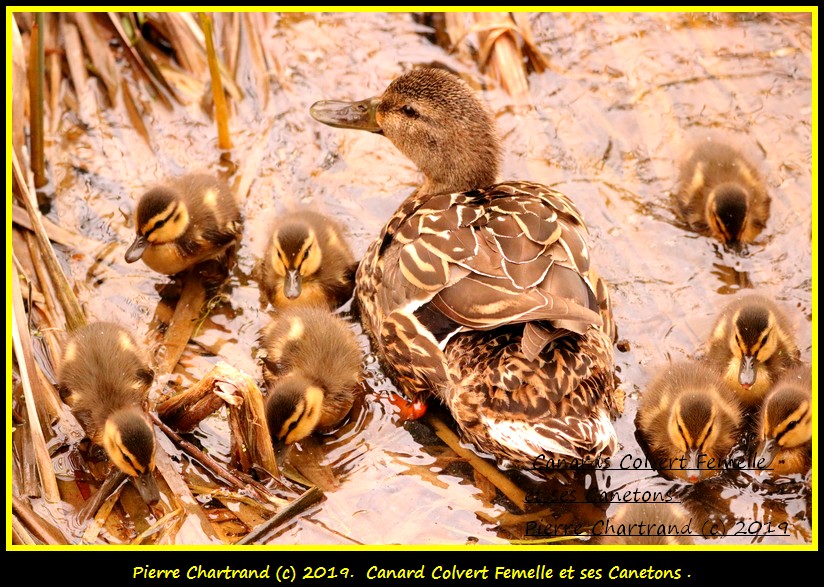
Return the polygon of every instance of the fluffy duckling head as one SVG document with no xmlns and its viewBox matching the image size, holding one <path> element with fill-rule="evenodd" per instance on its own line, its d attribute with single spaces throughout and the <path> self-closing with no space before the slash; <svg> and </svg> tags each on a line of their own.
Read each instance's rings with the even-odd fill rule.
<svg viewBox="0 0 824 587">
<path fill-rule="evenodd" d="M 782 382 L 766 399 L 762 408 L 759 430 L 760 440 L 756 462 L 765 469 L 771 469 L 777 474 L 804 472 L 808 467 L 808 462 L 802 449 L 810 443 L 812 438 L 812 418 L 811 389 L 796 381 Z"/>
<path fill-rule="evenodd" d="M 313 228 L 302 222 L 292 222 L 278 228 L 272 239 L 271 258 L 272 267 L 276 275 L 283 277 L 283 295 L 290 300 L 294 300 L 301 295 L 303 279 L 313 275 L 320 269 L 322 261 L 322 250 Z"/>
<path fill-rule="evenodd" d="M 101 443 L 113 463 L 122 471 L 130 476 L 146 502 L 152 504 L 159 500 L 159 490 L 153 477 L 155 450 L 155 437 L 151 426 L 141 411 L 136 406 L 115 411 L 105 422 Z"/>
<path fill-rule="evenodd" d="M 318 121 L 335 127 L 360 129 L 383 134 L 422 171 L 426 178 L 420 193 L 431 194 L 462 191 L 489 186 L 496 181 L 501 159 L 497 131 L 493 115 L 487 106 L 462 80 L 443 70 L 432 68 L 412 70 L 393 81 L 381 96 L 357 102 L 325 101 L 315 103 L 309 112 Z"/>
<path fill-rule="evenodd" d="M 176 191 L 168 187 L 156 187 L 145 193 L 139 202 L 136 214 L 136 225 L 137 235 L 135 240 L 126 252 L 125 258 L 127 262 L 131 263 L 140 259 L 148 246 L 170 243 L 181 237 L 189 227 L 190 219 L 186 204 Z"/>
<path fill-rule="evenodd" d="M 292 373 L 282 378 L 270 388 L 266 404 L 266 418 L 272 438 L 288 445 L 299 441 L 311 434 L 315 429 L 320 420 L 323 407 L 324 393 L 322 389 L 301 375 Z"/>
<path fill-rule="evenodd" d="M 767 363 L 778 355 L 790 357 L 796 354 L 795 345 L 782 326 L 783 321 L 771 304 L 763 303 L 755 297 L 747 300 L 734 311 L 730 320 L 727 342 L 729 346 L 730 356 L 726 369 L 726 379 L 735 387 L 736 382 L 749 395 L 761 397 L 772 384 L 776 375 Z"/>
<path fill-rule="evenodd" d="M 749 195 L 743 187 L 734 183 L 725 183 L 718 186 L 709 193 L 706 202 L 706 214 L 708 224 L 711 230 L 723 243 L 733 246 L 740 246 L 742 237 L 746 226 L 749 204 Z"/>
<path fill-rule="evenodd" d="M 677 398 L 671 412 L 667 428 L 669 439 L 685 460 L 684 477 L 692 483 L 715 473 L 707 470 L 709 457 L 715 457 L 721 451 L 725 457 L 729 447 L 719 451 L 719 444 L 723 439 L 722 423 L 719 417 L 719 408 L 712 395 L 694 392 L 684 394 Z"/>
</svg>

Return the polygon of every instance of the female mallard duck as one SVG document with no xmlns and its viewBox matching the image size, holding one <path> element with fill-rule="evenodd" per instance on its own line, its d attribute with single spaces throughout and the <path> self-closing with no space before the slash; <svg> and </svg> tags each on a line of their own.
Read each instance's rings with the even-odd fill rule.
<svg viewBox="0 0 824 587">
<path fill-rule="evenodd" d="M 708 141 L 701 144 L 693 150 L 683 165 L 676 200 L 681 215 L 693 230 L 716 238 L 726 244 L 736 245 L 752 243 L 766 225 L 770 208 L 770 198 L 756 168 L 738 151 L 723 143 Z"/>
<path fill-rule="evenodd" d="M 179 273 L 202 261 L 217 257 L 237 242 L 241 233 L 241 215 L 233 193 L 225 182 L 205 174 L 192 174 L 173 179 L 146 192 L 140 199 L 136 213 L 136 238 L 125 254 L 125 259 L 129 264 L 141 259 L 153 270 L 170 275 Z"/>
<path fill-rule="evenodd" d="M 681 363 L 670 366 L 653 380 L 641 398 L 636 419 L 636 424 L 653 458 L 652 465 L 666 476 L 684 479 L 693 483 L 719 473 L 724 467 L 723 461 L 737 442 L 742 420 L 741 409 L 733 392 L 715 372 L 697 363 Z"/>
<path fill-rule="evenodd" d="M 150 504 L 158 502 L 159 491 L 153 476 L 155 449 L 155 435 L 143 409 L 154 375 L 143 352 L 129 333 L 120 326 L 105 322 L 95 322 L 75 331 L 65 348 L 60 366 L 58 380 L 62 396 L 92 441 L 105 449 L 110 460 L 123 472 L 131 477 L 144 499 Z"/>
<path fill-rule="evenodd" d="M 552 463 L 612 454 L 617 440 L 611 419 L 623 410 L 623 394 L 614 387 L 612 342 L 614 330 L 606 285 L 590 268 L 584 221 L 571 199 L 541 184 L 513 181 L 495 184 L 501 158 L 494 118 L 487 106 L 457 77 L 438 69 L 413 70 L 392 82 L 380 97 L 357 103 L 324 101 L 311 107 L 314 119 L 335 126 L 382 133 L 425 174 L 424 184 L 401 205 L 366 252 L 356 274 L 356 294 L 363 322 L 402 392 L 416 399 L 433 394 L 446 404 L 464 434 L 481 449 L 521 468 L 533 468 L 536 459 Z"/>
<path fill-rule="evenodd" d="M 765 395 L 782 373 L 799 362 L 800 353 L 792 337 L 789 320 L 773 301 L 760 295 L 750 294 L 741 297 L 731 303 L 720 313 L 707 346 L 706 359 L 710 365 L 723 373 L 727 382 L 735 391 L 746 408 L 755 408 L 759 406 Z"/>
<path fill-rule="evenodd" d="M 685 509 L 676 503 L 645 502 L 623 504 L 601 527 L 601 533 L 595 537 L 595 543 L 602 545 L 682 545 L 694 543 L 690 525 L 690 515 Z"/>
<path fill-rule="evenodd" d="M 338 225 L 324 215 L 308 210 L 299 210 L 282 216 L 274 223 L 262 267 L 261 291 L 274 307 L 283 308 L 293 305 L 317 305 L 335 309 L 351 297 L 354 284 L 354 275 L 357 265 Z"/>
<path fill-rule="evenodd" d="M 323 308 L 296 306 L 279 312 L 277 318 L 261 332 L 263 374 L 268 390 L 266 405 L 266 416 L 272 438 L 291 444 L 304 438 L 316 430 L 328 429 L 338 424 L 351 410 L 360 379 L 362 354 L 354 334 L 344 321 Z"/>
<path fill-rule="evenodd" d="M 804 474 L 810 469 L 812 461 L 812 375 L 809 367 L 801 366 L 790 370 L 784 375 L 765 399 L 762 408 L 758 428 L 760 443 L 756 460 L 757 466 L 763 469 L 770 470 L 773 475 Z"/>
</svg>

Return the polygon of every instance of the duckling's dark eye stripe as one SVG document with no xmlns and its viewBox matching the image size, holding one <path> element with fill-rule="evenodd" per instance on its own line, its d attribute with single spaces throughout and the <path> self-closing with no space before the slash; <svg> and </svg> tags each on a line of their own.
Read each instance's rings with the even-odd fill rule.
<svg viewBox="0 0 824 587">
<path fill-rule="evenodd" d="M 681 436 L 685 441 L 688 446 L 692 445 L 691 444 L 689 435 L 686 434 L 680 422 L 677 422 L 678 431 Z"/>
<path fill-rule="evenodd" d="M 122 449 L 121 454 L 123 459 L 134 471 L 138 473 L 142 473 L 142 469 L 134 458 L 126 451 Z"/>
<path fill-rule="evenodd" d="M 738 331 L 736 329 L 735 336 L 735 340 L 738 346 L 742 351 L 746 350 Z"/>
<path fill-rule="evenodd" d="M 281 438 L 288 435 L 292 430 L 294 430 L 297 425 L 302 419 L 305 411 L 305 407 L 302 407 L 299 413 L 296 413 L 296 416 L 293 421 L 288 424 L 285 431 L 281 430 Z"/>
<path fill-rule="evenodd" d="M 703 446 L 711 434 L 713 429 L 713 424 L 711 423 L 706 432 L 701 438 L 699 442 L 697 444 L 698 448 L 703 448 Z"/>
<path fill-rule="evenodd" d="M 713 216 L 718 229 L 721 234 L 726 242 L 732 240 L 731 236 L 723 220 L 717 212 L 713 212 Z"/>
<path fill-rule="evenodd" d="M 149 235 L 156 230 L 163 227 L 168 220 L 177 212 L 179 207 L 178 203 L 175 203 L 168 215 L 153 223 L 150 229 L 144 233 L 144 237 Z"/>
<path fill-rule="evenodd" d="M 767 340 L 772 330 L 765 330 L 762 334 L 758 341 L 753 348 L 753 352 L 755 352 L 763 347 Z"/>
</svg>

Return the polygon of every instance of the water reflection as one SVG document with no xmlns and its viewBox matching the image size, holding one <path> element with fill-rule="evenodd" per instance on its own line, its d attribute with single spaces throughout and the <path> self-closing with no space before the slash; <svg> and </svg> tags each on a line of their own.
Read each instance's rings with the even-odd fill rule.
<svg viewBox="0 0 824 587">
<path fill-rule="evenodd" d="M 701 329 L 735 292 L 756 287 L 798 309 L 797 336 L 804 361 L 812 359 L 811 128 L 810 22 L 779 15 L 628 13 L 548 13 L 530 16 L 540 49 L 552 57 L 552 70 L 528 76 L 535 110 L 516 109 L 502 91 L 490 84 L 484 91 L 504 132 L 504 177 L 539 181 L 568 193 L 580 208 L 590 228 L 592 254 L 602 275 L 612 284 L 616 319 L 626 350 L 615 354 L 623 385 L 630 395 L 625 413 L 616 424 L 623 456 L 643 454 L 634 437 L 636 398 L 664 358 L 693 355 L 708 331 Z M 124 266 L 122 255 L 135 232 L 129 218 L 145 186 L 166 175 L 202 169 L 241 179 L 249 189 L 242 207 L 246 223 L 237 263 L 225 292 L 197 333 L 174 374 L 154 388 L 152 400 L 181 391 L 223 359 L 260 378 L 254 358 L 257 333 L 270 317 L 262 308 L 251 271 L 262 254 L 272 213 L 303 202 L 337 218 L 346 228 L 356 255 L 361 255 L 390 214 L 421 181 L 413 167 L 380 136 L 331 132 L 312 123 L 307 109 L 316 99 L 376 95 L 389 81 L 413 65 L 441 62 L 453 70 L 475 72 L 476 66 L 431 44 L 407 14 L 272 14 L 269 34 L 259 39 L 272 69 L 263 92 L 249 71 L 249 55 L 241 54 L 237 80 L 247 98 L 234 104 L 232 153 L 220 154 L 215 147 L 213 123 L 195 102 L 166 111 L 138 84 L 132 90 L 150 111 L 149 142 L 120 121 L 120 111 L 66 112 L 48 154 L 58 195 L 49 218 L 91 240 L 89 249 L 66 251 L 62 257 L 91 318 L 120 320 L 152 344 L 168 320 L 180 286 L 139 266 Z M 592 523 L 614 514 L 618 504 L 513 504 L 445 446 L 426 420 L 401 423 L 389 395 L 397 392 L 370 353 L 368 340 L 356 326 L 366 358 L 363 404 L 339 430 L 321 438 L 306 467 L 328 468 L 337 483 L 321 505 L 278 531 L 272 543 L 492 543 L 526 538 L 527 524 Z M 772 216 L 763 239 L 742 255 L 722 250 L 676 223 L 669 202 L 685 131 L 715 128 L 763 146 L 768 183 L 775 189 Z M 787 523 L 789 536 L 763 538 L 767 543 L 809 541 L 811 524 L 809 480 L 761 481 L 742 473 L 689 486 L 666 481 L 649 471 L 623 470 L 597 473 L 599 487 L 677 491 L 690 515 L 732 527 L 739 521 Z M 192 438 L 220 463 L 231 463 L 225 415 L 219 413 L 203 421 Z M 234 541 L 255 523 L 218 499 L 208 497 L 209 513 Z M 183 469 L 192 483 L 213 489 L 219 484 L 167 442 L 173 465 Z M 67 511 L 81 503 L 87 463 L 71 462 L 78 481 L 60 481 Z M 146 541 L 207 541 L 196 522 L 182 514 L 180 532 L 148 535 Z M 119 530 L 106 527 L 99 540 L 124 543 L 146 528 L 139 525 Z M 546 486 L 525 473 L 505 473 L 525 494 Z M 762 539 L 747 535 L 707 541 L 749 543 Z M 127 499 L 128 507 L 148 521 L 158 519 Z M 63 531 L 78 542 L 83 531 L 67 526 Z M 66 455 L 57 455 L 63 473 Z M 483 77 L 471 72 L 479 88 Z"/>
</svg>

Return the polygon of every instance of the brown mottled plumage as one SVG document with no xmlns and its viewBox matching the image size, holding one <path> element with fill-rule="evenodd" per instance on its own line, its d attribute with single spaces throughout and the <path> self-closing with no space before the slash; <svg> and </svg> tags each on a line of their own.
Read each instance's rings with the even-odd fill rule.
<svg viewBox="0 0 824 587">
<path fill-rule="evenodd" d="M 741 409 L 734 394 L 717 373 L 698 363 L 685 363 L 670 365 L 652 381 L 642 396 L 635 422 L 649 448 L 652 458 L 651 465 L 667 477 L 696 482 L 720 473 L 724 467 L 723 460 L 727 457 L 737 440 L 742 421 Z"/>
<path fill-rule="evenodd" d="M 299 441 L 317 429 L 324 430 L 337 425 L 351 410 L 360 378 L 362 353 L 353 332 L 343 320 L 321 307 L 296 306 L 279 312 L 276 319 L 263 329 L 261 336 L 263 374 L 268 390 L 266 405 L 267 420 L 272 438 L 289 444 Z"/>
<path fill-rule="evenodd" d="M 765 399 L 760 414 L 758 428 L 759 444 L 756 462 L 760 461 L 760 467 L 770 470 L 773 475 L 803 474 L 810 470 L 812 462 L 812 374 L 809 366 L 799 366 L 785 373 Z"/>
<path fill-rule="evenodd" d="M 140 199 L 136 213 L 136 238 L 125 254 L 126 261 L 131 263 L 141 259 L 153 270 L 170 275 L 179 273 L 202 261 L 218 257 L 237 242 L 240 237 L 242 225 L 241 215 L 233 192 L 225 182 L 206 174 L 190 174 L 170 180 L 147 191 Z"/>
<path fill-rule="evenodd" d="M 126 330 L 112 323 L 96 322 L 77 330 L 66 345 L 60 365 L 58 380 L 62 396 L 92 441 L 105 449 L 112 463 L 135 480 L 135 484 L 147 502 L 153 503 L 159 500 L 159 492 L 153 476 L 155 448 L 154 432 L 143 409 L 143 405 L 154 376 L 144 352 Z"/>
<path fill-rule="evenodd" d="M 714 368 L 723 373 L 728 384 L 734 389 L 743 405 L 748 408 L 757 408 L 766 394 L 783 372 L 799 363 L 800 354 L 792 335 L 792 330 L 788 319 L 775 302 L 761 295 L 747 293 L 729 304 L 721 311 L 707 345 L 706 361 Z"/>
<path fill-rule="evenodd" d="M 357 265 L 339 226 L 331 219 L 321 214 L 308 210 L 298 210 L 281 216 L 275 221 L 263 261 L 260 288 L 265 298 L 277 308 L 284 308 L 296 305 L 317 305 L 334 309 L 338 307 L 351 297 L 354 286 L 354 275 Z"/>
<path fill-rule="evenodd" d="M 757 169 L 737 150 L 724 143 L 708 140 L 693 149 L 682 166 L 679 186 L 676 198 L 679 211 L 684 220 L 694 231 L 717 238 L 722 242 L 734 245 L 752 243 L 766 225 L 769 215 L 771 201 Z"/>
<path fill-rule="evenodd" d="M 364 324 L 400 389 L 413 398 L 434 395 L 446 404 L 466 437 L 503 462 L 528 469 L 538 457 L 557 460 L 611 455 L 617 443 L 611 419 L 623 410 L 623 395 L 614 385 L 612 344 L 614 329 L 606 284 L 591 271 L 583 219 L 570 198 L 541 184 L 513 181 L 495 184 L 501 158 L 494 118 L 486 105 L 459 78 L 438 69 L 414 70 L 393 81 L 380 97 L 359 103 L 319 102 L 310 111 L 317 120 L 335 126 L 381 132 L 425 174 L 424 185 L 404 202 L 366 252 L 356 275 L 356 295 Z"/>
</svg>

